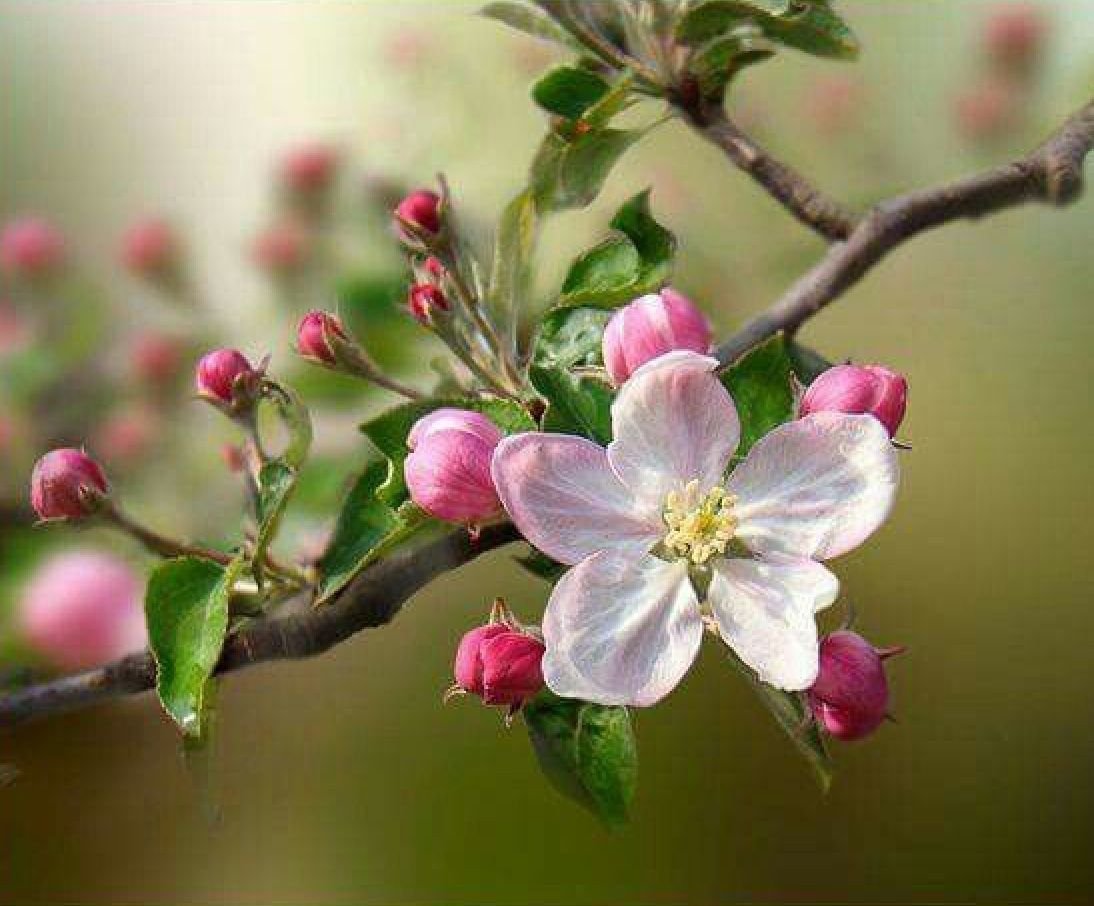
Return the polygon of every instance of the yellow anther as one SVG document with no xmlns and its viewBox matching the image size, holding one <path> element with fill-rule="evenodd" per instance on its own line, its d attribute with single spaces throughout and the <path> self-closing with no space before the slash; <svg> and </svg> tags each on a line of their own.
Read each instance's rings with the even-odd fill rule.
<svg viewBox="0 0 1094 906">
<path fill-rule="evenodd" d="M 731 512 L 736 499 L 721 486 L 715 486 L 702 496 L 699 481 L 695 479 L 686 484 L 681 491 L 674 491 L 666 495 L 663 516 L 668 530 L 664 538 L 664 546 L 668 552 L 698 565 L 704 564 L 713 557 L 724 554 L 736 531 L 737 523 Z"/>
</svg>

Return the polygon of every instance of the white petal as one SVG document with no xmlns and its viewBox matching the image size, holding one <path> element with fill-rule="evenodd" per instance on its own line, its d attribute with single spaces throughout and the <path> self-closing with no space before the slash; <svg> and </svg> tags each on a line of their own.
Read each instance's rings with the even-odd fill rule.
<svg viewBox="0 0 1094 906">
<path fill-rule="evenodd" d="M 573 564 L 600 550 L 622 550 L 636 555 L 648 552 L 664 531 L 658 512 L 643 512 L 609 465 L 604 449 L 584 438 L 568 435 L 528 433 L 504 439 L 495 450 L 491 473 L 500 499 L 518 529 L 533 545 L 560 562 Z"/>
<path fill-rule="evenodd" d="M 805 690 L 814 683 L 818 668 L 818 640 L 814 613 L 832 603 L 838 595 L 838 579 L 823 566 L 813 561 L 784 559 L 769 561 L 730 559 L 715 563 L 708 599 L 723 639 L 763 681 L 784 690 Z"/>
<path fill-rule="evenodd" d="M 734 512 L 738 520 L 737 537 L 756 553 L 776 552 L 825 560 L 857 547 L 884 522 L 892 507 L 899 478 L 897 455 L 882 424 L 872 416 L 821 412 L 778 427 L 759 440 L 729 478 L 726 486 L 738 499 Z"/>
<path fill-rule="evenodd" d="M 704 630 L 698 603 L 683 563 L 662 561 L 649 555 L 635 560 L 609 552 L 592 556 L 567 573 L 556 585 L 544 614 L 543 631 L 546 647 L 542 670 L 548 687 L 558 695 L 609 705 L 649 706 L 658 701 L 677 685 L 696 657 Z"/>
<path fill-rule="evenodd" d="M 739 440 L 740 428 L 736 409 L 731 397 L 712 370 L 717 367 L 717 360 L 688 351 L 673 351 L 642 365 L 624 384 L 612 406 L 613 440 L 607 451 L 613 469 L 631 490 L 659 510 L 667 494 L 697 478 L 704 492 L 720 481 Z"/>
</svg>

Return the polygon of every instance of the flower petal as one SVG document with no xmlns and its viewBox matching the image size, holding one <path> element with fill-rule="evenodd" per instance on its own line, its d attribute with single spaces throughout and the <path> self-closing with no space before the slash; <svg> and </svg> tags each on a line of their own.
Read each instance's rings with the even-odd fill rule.
<svg viewBox="0 0 1094 906">
<path fill-rule="evenodd" d="M 715 564 L 708 599 L 723 639 L 763 681 L 781 689 L 797 691 L 809 688 L 816 679 L 818 668 L 818 639 L 814 613 L 830 605 L 838 597 L 838 579 L 823 566 L 811 560 L 780 558 L 766 561 L 739 559 L 722 560 Z"/>
<path fill-rule="evenodd" d="M 659 511 L 667 494 L 698 478 L 704 492 L 720 481 L 739 440 L 740 427 L 735 404 L 712 370 L 717 367 L 717 360 L 688 351 L 674 351 L 652 360 L 635 371 L 621 389 L 612 407 L 613 439 L 607 450 L 611 465 L 626 486 Z"/>
<path fill-rule="evenodd" d="M 703 630 L 698 602 L 684 563 L 663 561 L 648 555 L 636 558 L 605 552 L 593 555 L 563 576 L 553 591 L 544 616 L 542 628 L 547 649 L 542 666 L 547 686 L 558 695 L 609 705 L 651 706 L 676 686 L 697 656 Z"/>
<path fill-rule="evenodd" d="M 637 555 L 647 552 L 664 532 L 658 513 L 641 510 L 609 465 L 604 449 L 591 441 L 577 436 L 542 433 L 527 433 L 504 439 L 495 450 L 491 471 L 499 497 L 516 526 L 532 544 L 556 560 L 571 565 L 602 549 L 621 550 Z"/>
<path fill-rule="evenodd" d="M 835 557 L 858 546 L 884 522 L 893 504 L 899 477 L 897 455 L 882 424 L 872 416 L 822 412 L 779 426 L 758 441 L 728 479 L 727 489 L 738 498 L 733 512 L 738 520 L 737 537 L 757 554 L 777 553 L 821 559 Z"/>
</svg>

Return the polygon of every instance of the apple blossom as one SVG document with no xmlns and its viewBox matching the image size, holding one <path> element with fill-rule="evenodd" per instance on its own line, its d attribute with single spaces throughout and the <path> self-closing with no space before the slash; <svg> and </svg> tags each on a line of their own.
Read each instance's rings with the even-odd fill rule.
<svg viewBox="0 0 1094 906">
<path fill-rule="evenodd" d="M 646 362 L 672 350 L 689 350 L 702 354 L 709 353 L 711 344 L 711 327 L 705 316 L 689 299 L 673 289 L 665 287 L 660 293 L 642 296 L 615 312 L 606 327 L 603 336 L 603 359 L 612 382 L 619 386 L 637 369 Z"/>
<path fill-rule="evenodd" d="M 31 479 L 31 504 L 41 520 L 76 519 L 90 515 L 94 510 L 94 497 L 108 494 L 109 487 L 105 474 L 97 462 L 81 450 L 73 448 L 58 448 L 47 453 L 38 460 L 33 469 Z"/>
<path fill-rule="evenodd" d="M 907 381 L 902 375 L 878 365 L 861 366 L 847 364 L 835 366 L 821 373 L 806 390 L 799 404 L 799 414 L 803 416 L 816 412 L 827 411 L 873 415 L 883 424 L 891 436 L 897 431 L 905 415 L 907 395 Z"/>
<path fill-rule="evenodd" d="M 854 631 L 841 630 L 830 634 L 820 644 L 818 675 L 808 694 L 810 706 L 816 720 L 828 734 L 845 741 L 860 739 L 872 733 L 889 714 L 889 689 L 883 662 L 885 658 L 901 652 L 900 648 L 878 650 Z"/>
<path fill-rule="evenodd" d="M 892 505 L 898 480 L 897 455 L 883 426 L 872 416 L 822 412 L 779 426 L 760 439 L 725 479 L 741 430 L 734 401 L 714 373 L 716 359 L 678 350 L 650 361 L 631 375 L 612 404 L 612 441 L 606 449 L 579 436 L 529 432 L 502 440 L 495 451 L 492 470 L 497 492 L 514 523 L 529 542 L 570 568 L 554 588 L 544 616 L 543 633 L 547 648 L 542 667 L 547 685 L 558 695 L 607 704 L 652 705 L 676 687 L 696 657 L 703 632 L 704 611 L 691 580 L 693 572 L 710 579 L 705 604 L 721 637 L 763 681 L 783 690 L 808 690 L 818 675 L 818 642 L 814 614 L 837 599 L 839 580 L 819 563 L 855 548 L 883 523 Z"/>
</svg>

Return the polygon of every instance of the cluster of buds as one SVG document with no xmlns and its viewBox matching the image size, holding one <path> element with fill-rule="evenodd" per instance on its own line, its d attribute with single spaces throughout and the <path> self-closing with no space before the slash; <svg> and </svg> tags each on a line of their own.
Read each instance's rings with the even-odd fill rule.
<svg viewBox="0 0 1094 906">
<path fill-rule="evenodd" d="M 540 692 L 544 687 L 542 660 L 545 649 L 544 643 L 535 630 L 522 626 L 500 598 L 494 602 L 489 622 L 469 631 L 463 636 L 457 649 L 454 666 L 455 683 L 446 693 L 446 700 L 456 695 L 471 694 L 479 697 L 486 705 L 506 707 L 508 721 L 518 712 L 525 702 Z"/>
<path fill-rule="evenodd" d="M 65 257 L 65 244 L 63 236 L 51 223 L 40 217 L 28 216 L 11 221 L 0 230 L 0 268 L 10 276 L 32 281 L 45 279 L 53 275 L 62 267 Z"/>
<path fill-rule="evenodd" d="M 706 354 L 710 351 L 712 338 L 711 326 L 705 316 L 692 301 L 674 289 L 666 287 L 656 294 L 642 296 L 615 312 L 605 328 L 602 342 L 603 360 L 609 376 L 616 386 L 622 385 L 641 365 L 670 351 L 685 350 Z"/>
<path fill-rule="evenodd" d="M 895 434 L 904 418 L 907 402 L 907 381 L 903 376 L 879 365 L 860 366 L 851 364 L 833 366 L 818 376 L 804 393 L 799 403 L 799 415 L 803 417 L 812 413 L 826 411 L 873 415 L 883 424 L 891 437 Z"/>
<path fill-rule="evenodd" d="M 437 257 L 431 256 L 414 268 L 415 280 L 408 292 L 407 306 L 412 316 L 420 323 L 426 326 L 432 325 L 436 319 L 450 311 L 450 303 L 445 290 L 447 270 Z"/>
<path fill-rule="evenodd" d="M 877 649 L 859 635 L 849 630 L 841 630 L 830 634 L 820 642 L 818 677 L 807 695 L 814 719 L 822 729 L 831 736 L 844 741 L 858 740 L 872 734 L 890 714 L 890 694 L 884 663 L 887 658 L 903 652 L 902 648 Z"/>
</svg>

